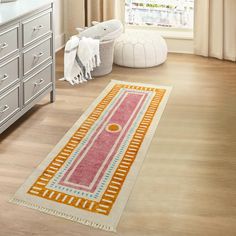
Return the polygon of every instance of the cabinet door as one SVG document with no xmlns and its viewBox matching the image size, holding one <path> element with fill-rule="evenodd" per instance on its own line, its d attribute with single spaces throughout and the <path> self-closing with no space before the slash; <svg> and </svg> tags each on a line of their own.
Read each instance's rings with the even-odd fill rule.
<svg viewBox="0 0 236 236">
<path fill-rule="evenodd" d="M 11 27 L 8 29 L 1 32 L 0 30 L 0 60 L 1 60 L 6 57 L 15 52 L 19 49 L 18 40 L 19 35 L 18 34 L 18 28 L 19 30 L 18 24 L 17 26 Z"/>
<path fill-rule="evenodd" d="M 5 64 L 0 65 L 0 92 L 7 89 L 8 88 L 12 85 L 19 81 L 19 57 L 15 57 L 17 58 L 14 58 L 9 61 L 4 63 Z"/>
<path fill-rule="evenodd" d="M 19 97 L 19 86 L 17 86 L 4 94 L 1 98 L 0 96 L 0 126 L 6 121 L 10 118 L 20 110 Z"/>
<path fill-rule="evenodd" d="M 24 75 L 28 74 L 31 71 L 40 65 L 44 62 L 51 58 L 52 58 L 52 42 L 51 38 L 49 38 L 39 44 L 35 45 L 35 46 L 28 50 L 23 53 L 23 59 L 24 63 L 23 67 Z"/>
<path fill-rule="evenodd" d="M 24 104 L 26 104 L 31 101 L 39 94 L 46 89 L 47 89 L 50 84 L 52 84 L 52 66 L 51 64 L 49 65 L 31 77 L 27 79 L 23 82 L 24 100 Z"/>
<path fill-rule="evenodd" d="M 25 46 L 43 36 L 51 32 L 52 32 L 52 23 L 51 18 L 52 10 L 48 10 L 48 11 L 32 17 L 28 20 L 22 23 L 23 35 L 23 46 Z"/>
</svg>

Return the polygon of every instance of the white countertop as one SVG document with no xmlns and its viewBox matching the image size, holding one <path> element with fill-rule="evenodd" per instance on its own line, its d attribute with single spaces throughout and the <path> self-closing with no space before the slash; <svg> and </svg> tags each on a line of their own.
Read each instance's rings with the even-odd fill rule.
<svg viewBox="0 0 236 236">
<path fill-rule="evenodd" d="M 0 3 L 0 26 L 9 22 L 16 19 L 21 17 L 28 13 L 38 9 L 51 3 L 54 0 L 18 0 L 14 2 L 4 3 Z"/>
</svg>

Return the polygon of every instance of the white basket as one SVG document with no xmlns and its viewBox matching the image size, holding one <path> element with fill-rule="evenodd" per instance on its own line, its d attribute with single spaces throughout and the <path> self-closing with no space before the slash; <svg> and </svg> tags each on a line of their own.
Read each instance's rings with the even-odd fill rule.
<svg viewBox="0 0 236 236">
<path fill-rule="evenodd" d="M 101 62 L 100 66 L 96 67 L 92 72 L 91 75 L 96 77 L 101 76 L 107 75 L 107 74 L 111 73 L 113 64 L 114 50 L 114 40 L 110 40 L 108 41 L 104 41 L 100 42 L 100 56 Z"/>
</svg>

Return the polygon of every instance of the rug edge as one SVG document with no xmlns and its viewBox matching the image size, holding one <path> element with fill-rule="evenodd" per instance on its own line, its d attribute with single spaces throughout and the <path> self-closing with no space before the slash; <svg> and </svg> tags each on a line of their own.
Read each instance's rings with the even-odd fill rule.
<svg viewBox="0 0 236 236">
<path fill-rule="evenodd" d="M 23 206 L 32 209 L 37 210 L 41 212 L 49 215 L 56 216 L 75 222 L 77 222 L 86 226 L 88 226 L 98 229 L 110 232 L 117 232 L 116 228 L 112 227 L 113 226 L 108 226 L 104 224 L 100 224 L 93 222 L 89 220 L 83 219 L 85 218 L 78 217 L 64 213 L 51 209 L 44 207 L 42 207 L 36 204 L 32 204 L 23 200 L 18 199 L 14 197 L 7 201 L 10 203 L 15 204 L 19 206 Z"/>
<path fill-rule="evenodd" d="M 118 83 L 131 85 L 142 86 L 152 87 L 162 89 L 170 90 L 170 93 L 173 88 L 173 86 L 167 85 L 161 85 L 146 83 L 132 81 L 130 82 L 126 81 L 118 80 L 111 79 L 110 82 L 111 84 L 111 82 L 114 83 Z"/>
</svg>

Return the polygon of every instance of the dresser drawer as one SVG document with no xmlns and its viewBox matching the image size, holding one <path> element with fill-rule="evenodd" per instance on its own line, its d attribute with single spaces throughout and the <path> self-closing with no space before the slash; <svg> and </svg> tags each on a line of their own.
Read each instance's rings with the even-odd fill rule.
<svg viewBox="0 0 236 236">
<path fill-rule="evenodd" d="M 23 33 L 23 46 L 25 46 L 44 35 L 52 31 L 51 10 L 50 10 L 38 15 L 37 15 L 22 23 Z"/>
<path fill-rule="evenodd" d="M 0 96 L 0 126 L 17 112 L 18 112 L 20 108 L 19 101 L 19 86 L 18 86 L 4 94 L 1 98 Z"/>
<path fill-rule="evenodd" d="M 0 92 L 6 89 L 10 86 L 18 81 L 19 81 L 19 57 L 12 59 L 11 60 L 7 62 L 2 65 L 0 65 Z"/>
<path fill-rule="evenodd" d="M 17 51 L 19 47 L 18 44 L 18 31 L 19 27 L 18 26 L 14 26 L 4 31 L 0 32 L 0 60 Z"/>
<path fill-rule="evenodd" d="M 38 44 L 32 48 L 31 48 L 23 53 L 23 67 L 24 75 L 28 74 L 31 71 L 40 65 L 47 60 L 51 58 L 52 58 L 52 43 L 51 38 L 49 38 L 47 39 L 39 44 Z"/>
<path fill-rule="evenodd" d="M 24 98 L 24 104 L 28 103 L 30 101 L 35 98 L 35 97 L 49 86 L 52 82 L 52 66 L 50 63 L 50 65 L 44 68 L 40 71 L 31 77 L 27 79 L 23 82 Z"/>
</svg>

